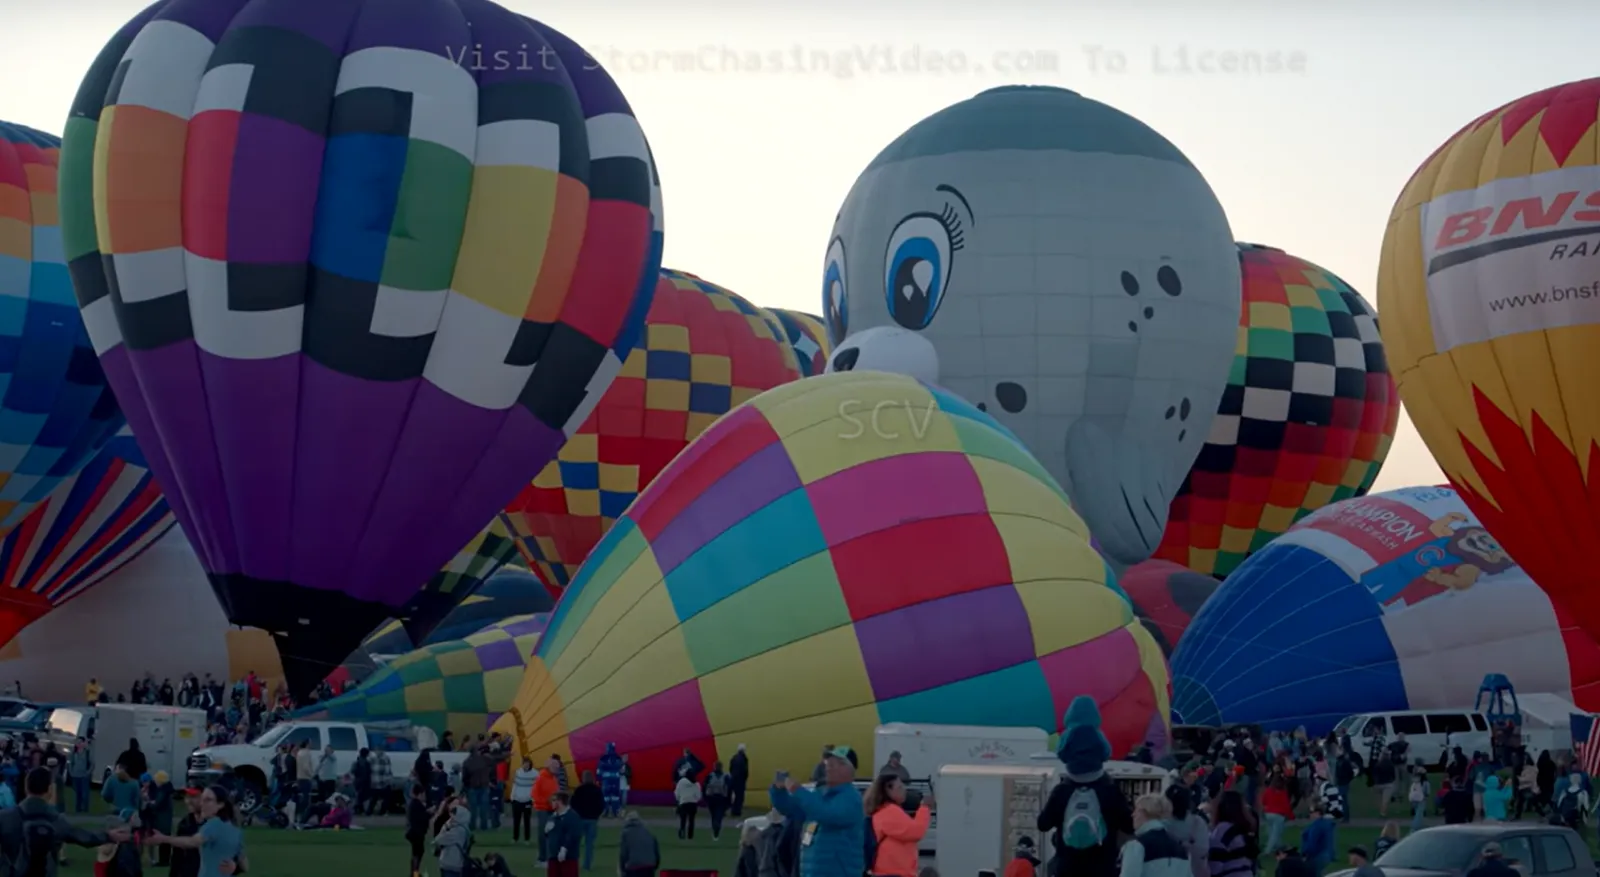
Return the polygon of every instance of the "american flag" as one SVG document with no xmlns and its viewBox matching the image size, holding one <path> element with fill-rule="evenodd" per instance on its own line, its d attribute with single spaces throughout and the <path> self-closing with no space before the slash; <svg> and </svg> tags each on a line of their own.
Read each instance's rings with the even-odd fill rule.
<svg viewBox="0 0 1600 877">
<path fill-rule="evenodd" d="M 1593 715 L 1583 714 L 1571 714 L 1570 719 L 1571 734 L 1576 755 L 1582 768 L 1587 775 L 1600 777 L 1600 719 Z"/>
</svg>

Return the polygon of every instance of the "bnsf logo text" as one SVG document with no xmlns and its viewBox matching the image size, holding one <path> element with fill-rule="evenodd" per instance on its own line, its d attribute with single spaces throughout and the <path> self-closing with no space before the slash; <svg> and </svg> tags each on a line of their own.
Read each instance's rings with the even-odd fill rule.
<svg viewBox="0 0 1600 877">
<path fill-rule="evenodd" d="M 1499 207 L 1483 207 L 1450 215 L 1444 220 L 1435 243 L 1436 251 L 1457 247 L 1487 238 L 1500 237 L 1516 231 L 1529 231 L 1556 226 L 1564 221 L 1600 224 L 1600 191 L 1564 191 L 1549 199 L 1534 197 L 1512 200 Z M 1576 205 L 1586 209 L 1572 210 Z"/>
</svg>

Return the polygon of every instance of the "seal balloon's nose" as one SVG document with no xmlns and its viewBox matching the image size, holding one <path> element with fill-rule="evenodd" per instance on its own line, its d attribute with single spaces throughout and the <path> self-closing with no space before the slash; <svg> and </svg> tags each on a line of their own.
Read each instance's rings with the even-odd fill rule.
<svg viewBox="0 0 1600 877">
<path fill-rule="evenodd" d="M 860 348 L 852 347 L 839 351 L 834 357 L 832 363 L 833 371 L 844 372 L 852 370 L 855 366 L 860 356 Z"/>
</svg>

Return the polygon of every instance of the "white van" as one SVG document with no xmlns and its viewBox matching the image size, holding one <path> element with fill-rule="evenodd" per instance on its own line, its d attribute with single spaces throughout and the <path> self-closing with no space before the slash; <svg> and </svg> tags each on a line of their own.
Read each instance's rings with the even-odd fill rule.
<svg viewBox="0 0 1600 877">
<path fill-rule="evenodd" d="M 1492 747 L 1489 723 L 1482 713 L 1470 711 L 1435 710 L 1431 711 L 1399 711 L 1353 715 L 1342 720 L 1335 727 L 1335 734 L 1350 736 L 1362 757 L 1366 758 L 1372 736 L 1382 736 L 1386 743 L 1393 743 L 1398 734 L 1404 734 L 1409 745 L 1407 756 L 1408 763 L 1415 764 L 1419 760 L 1431 768 L 1438 764 L 1444 752 L 1453 747 L 1459 747 L 1469 756 L 1475 751 L 1490 752 Z"/>
</svg>

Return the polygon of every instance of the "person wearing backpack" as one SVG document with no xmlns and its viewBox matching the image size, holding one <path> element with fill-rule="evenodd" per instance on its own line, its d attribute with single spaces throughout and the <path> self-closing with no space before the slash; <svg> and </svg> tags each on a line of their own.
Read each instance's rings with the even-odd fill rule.
<svg viewBox="0 0 1600 877">
<path fill-rule="evenodd" d="M 41 767 L 29 770 L 24 779 L 25 798 L 15 807 L 0 811 L 0 867 L 9 866 L 8 877 L 56 877 L 60 848 L 64 843 L 93 849 L 109 843 L 121 844 L 132 836 L 128 829 L 120 828 L 104 831 L 90 831 L 73 826 L 54 806 L 54 777 L 50 768 Z"/>
<path fill-rule="evenodd" d="M 704 789 L 703 802 L 709 813 L 713 841 L 719 839 L 725 817 L 731 805 L 732 783 L 730 776 L 725 772 L 722 762 L 718 761 L 713 764 L 711 771 L 706 777 L 703 785 Z"/>
<path fill-rule="evenodd" d="M 1413 811 L 1413 818 L 1411 824 L 1411 831 L 1416 832 L 1422 828 L 1428 802 L 1431 796 L 1431 786 L 1424 768 L 1419 767 L 1414 770 L 1408 798 Z"/>
<path fill-rule="evenodd" d="M 1136 801 L 1132 813 L 1134 839 L 1121 847 L 1119 877 L 1191 877 L 1189 853 L 1183 843 L 1165 827 L 1172 814 L 1171 803 L 1162 795 L 1151 794 L 1142 796 Z"/>
<path fill-rule="evenodd" d="M 1083 694 L 1074 699 L 1063 717 L 1063 730 L 1058 756 L 1067 770 L 1036 820 L 1036 828 L 1041 832 L 1055 832 L 1052 841 L 1055 852 L 1049 867 L 1050 877 L 1112 877 L 1117 869 L 1118 834 L 1134 834 L 1131 808 L 1116 782 L 1104 773 L 1104 762 L 1111 757 L 1111 748 L 1100 727 L 1102 720 L 1094 700 Z"/>
</svg>

